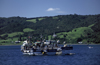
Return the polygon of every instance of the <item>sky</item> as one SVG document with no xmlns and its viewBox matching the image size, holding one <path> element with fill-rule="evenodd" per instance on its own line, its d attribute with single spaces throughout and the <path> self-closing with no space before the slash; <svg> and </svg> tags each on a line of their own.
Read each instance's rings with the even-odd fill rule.
<svg viewBox="0 0 100 65">
<path fill-rule="evenodd" d="M 0 17 L 10 17 L 17 16 L 30 18 L 35 17 L 39 17 L 50 16 L 65 15 L 73 14 L 84 15 L 91 15 L 100 14 L 100 0 L 0 0 Z"/>
</svg>

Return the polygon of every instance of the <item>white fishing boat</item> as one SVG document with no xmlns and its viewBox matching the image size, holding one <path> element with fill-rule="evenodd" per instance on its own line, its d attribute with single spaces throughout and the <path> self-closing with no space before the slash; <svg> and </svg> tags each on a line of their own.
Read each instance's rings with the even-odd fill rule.
<svg viewBox="0 0 100 65">
<path fill-rule="evenodd" d="M 22 45 L 22 43 L 21 50 L 23 52 L 24 55 L 52 55 L 53 53 L 54 55 L 61 55 L 62 54 L 62 50 L 72 50 L 73 48 L 72 46 L 67 46 L 65 43 L 64 46 L 61 47 L 61 46 L 59 46 L 58 42 L 59 43 L 59 40 L 57 40 L 57 42 L 55 40 L 47 40 L 46 41 L 41 39 L 41 41 L 37 41 L 35 43 L 32 43 L 30 42 L 30 39 L 29 40 L 25 40 Z M 42 36 L 41 36 L 42 39 Z M 30 38 L 30 37 L 29 38 Z"/>
</svg>

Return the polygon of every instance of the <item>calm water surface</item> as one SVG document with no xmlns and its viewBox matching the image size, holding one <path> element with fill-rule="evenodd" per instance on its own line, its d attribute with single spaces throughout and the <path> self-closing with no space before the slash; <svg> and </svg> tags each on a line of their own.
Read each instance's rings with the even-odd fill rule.
<svg viewBox="0 0 100 65">
<path fill-rule="evenodd" d="M 64 52 L 67 53 L 75 53 L 75 55 L 61 55 L 55 56 L 57 55 L 42 56 L 29 56 L 23 55 L 21 51 L 20 50 L 20 46 L 0 46 L 0 65 L 100 65 L 100 45 L 90 45 L 94 48 L 89 49 L 86 45 L 73 45 L 74 49 L 70 51 L 68 50 Z"/>
</svg>

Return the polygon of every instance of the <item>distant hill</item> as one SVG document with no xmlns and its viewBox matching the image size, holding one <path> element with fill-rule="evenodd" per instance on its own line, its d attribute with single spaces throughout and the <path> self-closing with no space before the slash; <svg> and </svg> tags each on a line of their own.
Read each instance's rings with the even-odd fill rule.
<svg viewBox="0 0 100 65">
<path fill-rule="evenodd" d="M 56 16 L 44 17 L 28 18 L 20 17 L 16 17 L 2 18 L 1 16 L 0 21 L 0 40 L 6 40 L 14 38 L 15 39 L 16 37 L 16 40 L 22 40 L 26 39 L 26 37 L 30 35 L 34 37 L 35 38 L 39 37 L 41 34 L 45 37 L 43 38 L 47 38 L 51 39 L 50 36 L 54 34 L 52 33 L 56 33 L 58 36 L 58 38 L 56 39 L 67 40 L 67 42 L 75 42 L 84 41 L 84 40 L 87 42 L 93 42 L 100 43 L 100 41 L 96 40 L 99 38 L 100 38 L 100 14 L 96 15 L 81 15 L 73 14 L 75 15 L 69 14 L 71 15 L 60 15 Z M 85 33 L 87 34 L 87 37 L 82 36 L 84 35 L 83 34 L 87 31 L 89 30 L 92 30 L 88 33 L 89 32 Z M 13 33 L 16 33 L 16 35 L 15 35 L 11 37 L 8 36 Z M 70 38 L 70 40 L 72 39 L 73 41 L 68 41 Z M 18 34 L 17 33 L 19 32 L 22 32 Z M 93 38 L 93 41 L 91 41 L 92 39 Z M 87 39 L 87 38 L 89 39 L 88 40 L 85 39 Z M 92 37 L 93 35 L 94 37 Z M 69 35 L 70 34 L 72 35 Z M 91 38 L 89 38 L 88 37 L 89 37 Z"/>
</svg>

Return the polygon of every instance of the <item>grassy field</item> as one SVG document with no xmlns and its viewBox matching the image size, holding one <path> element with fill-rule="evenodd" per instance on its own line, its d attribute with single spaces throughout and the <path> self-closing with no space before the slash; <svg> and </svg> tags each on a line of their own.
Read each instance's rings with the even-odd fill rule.
<svg viewBox="0 0 100 65">
<path fill-rule="evenodd" d="M 24 32 L 31 32 L 35 30 L 28 28 L 23 29 Z"/>
<path fill-rule="evenodd" d="M 25 33 L 21 32 L 14 32 L 12 33 L 8 33 L 0 35 L 1 36 L 9 35 L 8 36 L 8 37 L 12 37 L 16 36 L 20 34 L 21 35 Z"/>
<path fill-rule="evenodd" d="M 8 34 L 8 37 L 13 37 L 17 35 L 21 35 L 25 33 L 22 32 L 16 32 Z"/>
<path fill-rule="evenodd" d="M 31 22 L 36 23 L 37 22 L 36 19 L 29 19 L 31 20 L 26 20 L 27 22 Z M 38 18 L 39 22 L 40 21 L 44 19 L 46 18 Z"/>
<path fill-rule="evenodd" d="M 38 18 L 39 22 L 40 21 L 44 19 L 46 18 Z"/>
<path fill-rule="evenodd" d="M 0 39 L 0 45 L 21 45 L 23 43 L 14 44 L 16 43 L 14 42 L 19 40 L 19 36 L 23 35 L 25 32 L 31 32 L 35 30 L 28 28 L 23 29 L 24 32 L 18 32 L 8 33 L 0 35 L 3 39 Z M 22 41 L 24 39 L 27 39 L 27 37 L 21 37 Z M 5 36 L 6 36 L 6 37 L 5 38 Z"/>
<path fill-rule="evenodd" d="M 26 20 L 27 22 L 31 22 L 36 23 L 37 22 L 36 19 L 32 19 L 30 20 Z"/>
<path fill-rule="evenodd" d="M 76 39 L 83 37 L 81 36 L 86 37 L 88 35 L 86 34 L 93 32 L 93 30 L 89 27 L 79 27 L 81 28 L 76 28 L 69 32 L 61 32 L 56 34 L 59 38 L 66 38 L 67 40 L 68 42 L 68 40 L 72 41 L 73 39 L 73 41 L 78 40 Z M 85 42 L 86 42 L 86 39 L 82 40 Z M 66 37 L 64 37 L 64 36 L 65 36 Z"/>
<path fill-rule="evenodd" d="M 67 42 L 72 42 L 72 43 L 77 42 L 78 39 L 81 39 L 83 36 L 84 38 L 88 36 L 88 33 L 90 33 L 94 31 L 90 27 L 90 26 L 89 27 L 80 27 L 80 28 L 76 28 L 71 31 L 68 32 L 60 32 L 60 33 L 56 33 L 57 37 L 61 39 L 66 39 Z M 86 43 L 87 42 L 87 39 L 84 39 L 82 40 L 83 43 Z M 48 36 L 48 39 L 51 39 L 51 35 Z M 92 25 L 91 25 L 92 26 Z M 72 41 L 73 41 L 73 42 Z"/>
</svg>

